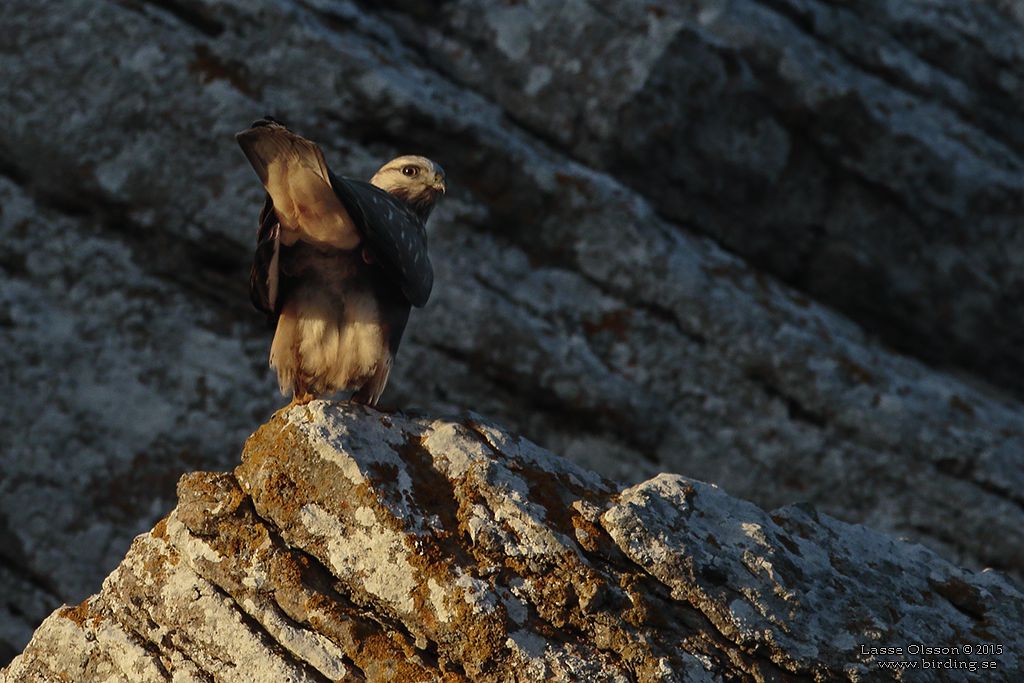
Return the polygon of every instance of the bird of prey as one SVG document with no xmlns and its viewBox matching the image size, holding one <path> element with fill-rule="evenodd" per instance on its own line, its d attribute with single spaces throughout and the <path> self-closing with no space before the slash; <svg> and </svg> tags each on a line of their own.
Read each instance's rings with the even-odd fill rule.
<svg viewBox="0 0 1024 683">
<path fill-rule="evenodd" d="M 292 394 L 292 403 L 302 403 L 340 391 L 355 391 L 352 400 L 375 406 L 385 387 L 412 306 L 421 307 L 428 301 L 434 277 L 427 251 L 426 222 L 438 197 L 446 191 L 444 170 L 423 156 L 400 156 L 381 167 L 368 183 L 337 176 L 327 167 L 321 148 L 267 116 L 235 136 L 267 192 L 258 222 L 257 244 L 250 279 L 250 295 L 254 306 L 277 324 L 268 361 L 277 373 L 281 394 Z"/>
</svg>

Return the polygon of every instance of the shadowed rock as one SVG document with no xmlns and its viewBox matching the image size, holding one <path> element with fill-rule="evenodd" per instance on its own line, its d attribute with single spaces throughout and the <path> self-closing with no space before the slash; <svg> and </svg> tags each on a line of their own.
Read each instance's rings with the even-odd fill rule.
<svg viewBox="0 0 1024 683">
<path fill-rule="evenodd" d="M 871 648 L 1001 643 L 1003 655 L 955 655 L 923 660 L 999 665 L 995 681 L 1020 677 L 1024 597 L 998 573 L 961 570 L 921 546 L 903 543 L 864 527 L 845 524 L 806 507 L 787 507 L 769 514 L 706 483 L 664 474 L 621 491 L 606 480 L 472 415 L 459 421 L 407 417 L 319 401 L 281 413 L 250 437 L 235 473 L 192 473 L 178 483 L 178 507 L 134 543 L 123 562 L 104 582 L 102 592 L 73 607 L 62 607 L 44 622 L 23 654 L 0 674 L 0 681 L 294 681 L 540 681 L 890 680 L 880 661 L 922 662 L 922 656 L 872 656 Z M 949 680 L 948 669 L 914 671 L 915 681 Z"/>
</svg>

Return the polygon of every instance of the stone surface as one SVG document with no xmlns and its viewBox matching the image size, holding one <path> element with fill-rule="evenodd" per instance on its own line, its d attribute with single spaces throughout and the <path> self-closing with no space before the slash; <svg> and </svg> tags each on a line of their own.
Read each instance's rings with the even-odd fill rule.
<svg viewBox="0 0 1024 683">
<path fill-rule="evenodd" d="M 431 221 L 431 247 L 438 278 L 433 300 L 413 317 L 384 403 L 440 413 L 471 407 L 613 479 L 635 484 L 662 471 L 686 473 L 770 509 L 807 499 L 829 514 L 917 540 L 971 569 L 992 566 L 1019 578 L 1024 570 L 1024 412 L 1019 396 L 1022 264 L 1020 106 L 1022 23 L 1019 3 L 869 2 L 853 7 L 810 1 L 654 3 L 528 2 L 305 2 L 13 0 L 0 5 L 0 113 L 0 374 L 5 385 L 0 442 L 0 662 L 16 653 L 50 609 L 92 593 L 138 534 L 169 507 L 181 471 L 229 468 L 242 438 L 279 403 L 265 360 L 270 339 L 244 293 L 260 190 L 230 135 L 267 112 L 322 143 L 335 170 L 363 178 L 395 152 L 425 152 L 446 166 L 452 191 Z"/>
<path fill-rule="evenodd" d="M 418 3 L 394 2 L 390 20 L 436 69 L 496 101 L 515 121 L 579 160 L 610 174 L 644 194 L 659 210 L 878 331 L 888 342 L 933 362 L 968 367 L 1021 395 L 1024 335 L 1024 140 L 1019 113 L 1024 107 L 1024 33 L 1021 4 L 871 0 L 854 4 L 812 0 L 701 0 L 693 2 L 607 2 L 540 0 L 527 3 L 452 2 L 442 11 L 417 11 Z"/>
<path fill-rule="evenodd" d="M 99 593 L 75 607 L 62 607 L 44 622 L 23 654 L 0 674 L 0 681 L 246 681 L 546 681 L 892 680 L 882 662 L 952 662 L 974 669 L 980 680 L 1018 680 L 1024 673 L 1024 595 L 997 572 L 976 573 L 957 568 L 930 551 L 799 506 L 766 512 L 713 486 L 677 475 L 662 475 L 622 490 L 609 481 L 471 414 L 461 419 L 414 418 L 320 401 L 280 413 L 250 438 L 234 474 L 199 472 L 181 477 L 177 508 L 136 541 Z M 1002 644 L 1003 655 L 873 656 L 870 648 L 957 647 Z M 914 681 L 964 680 L 967 670 L 932 668 L 912 672 Z"/>
</svg>

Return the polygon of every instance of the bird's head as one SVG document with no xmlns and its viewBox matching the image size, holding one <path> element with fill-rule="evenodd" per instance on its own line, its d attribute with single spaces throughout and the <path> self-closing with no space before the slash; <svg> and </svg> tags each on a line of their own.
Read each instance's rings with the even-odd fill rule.
<svg viewBox="0 0 1024 683">
<path fill-rule="evenodd" d="M 425 224 L 438 197 L 446 192 L 445 174 L 440 165 L 422 156 L 408 155 L 395 158 L 380 168 L 371 179 L 371 183 L 407 203 Z"/>
</svg>

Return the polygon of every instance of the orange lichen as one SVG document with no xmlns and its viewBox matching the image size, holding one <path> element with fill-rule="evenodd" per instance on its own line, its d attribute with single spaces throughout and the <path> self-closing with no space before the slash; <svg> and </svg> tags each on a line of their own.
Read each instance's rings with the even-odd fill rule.
<svg viewBox="0 0 1024 683">
<path fill-rule="evenodd" d="M 80 627 L 84 626 L 85 622 L 90 616 L 90 611 L 89 600 L 88 598 L 74 606 L 66 606 L 61 608 L 57 614 L 73 622 Z"/>
</svg>

